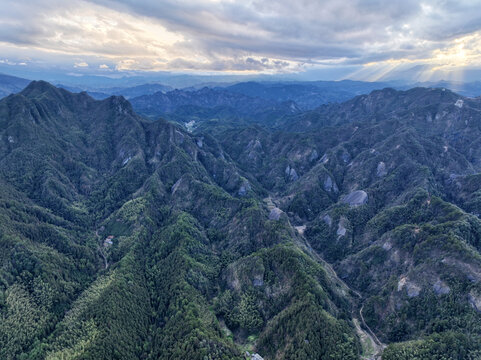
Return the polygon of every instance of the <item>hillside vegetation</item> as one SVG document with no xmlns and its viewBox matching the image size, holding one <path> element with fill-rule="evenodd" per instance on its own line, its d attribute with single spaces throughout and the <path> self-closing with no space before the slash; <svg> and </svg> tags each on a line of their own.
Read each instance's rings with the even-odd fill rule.
<svg viewBox="0 0 481 360">
<path fill-rule="evenodd" d="M 163 94 L 146 96 L 133 105 L 171 110 L 168 119 L 146 119 L 137 114 L 125 98 L 113 96 L 97 102 L 85 93 L 73 94 L 44 82 L 32 82 L 26 89 L 0 100 L 0 359 L 241 359 L 260 356 L 265 359 L 479 359 L 481 355 L 481 210 L 480 194 L 481 140 L 481 100 L 464 98 L 447 90 L 418 88 L 403 92 L 387 89 L 358 97 L 341 104 L 329 104 L 305 112 L 288 102 L 279 104 L 241 94 L 218 98 L 218 90 L 202 90 L 188 98 Z M 195 118 L 195 126 L 183 127 Z"/>
</svg>

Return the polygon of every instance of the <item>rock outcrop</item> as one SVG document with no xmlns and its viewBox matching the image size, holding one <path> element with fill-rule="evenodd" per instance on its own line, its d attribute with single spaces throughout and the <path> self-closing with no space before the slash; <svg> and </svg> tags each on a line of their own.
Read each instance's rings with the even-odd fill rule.
<svg viewBox="0 0 481 360">
<path fill-rule="evenodd" d="M 440 280 L 438 280 L 433 286 L 433 288 L 434 292 L 438 295 L 444 295 L 449 293 L 451 289 L 450 288 L 449 286 L 442 281 Z"/>
<path fill-rule="evenodd" d="M 327 176 L 327 177 L 324 182 L 323 186 L 325 191 L 337 193 L 338 192 L 338 188 L 336 183 L 334 182 L 330 176 Z"/>
<path fill-rule="evenodd" d="M 246 179 L 241 185 L 238 191 L 238 195 L 242 197 L 247 195 L 250 190 L 251 192 L 251 186 L 250 184 Z"/>
<path fill-rule="evenodd" d="M 352 207 L 360 206 L 366 204 L 368 201 L 368 196 L 366 192 L 362 190 L 356 190 L 347 195 L 343 197 L 342 202 Z"/>
<path fill-rule="evenodd" d="M 377 167 L 376 175 L 379 177 L 383 177 L 387 175 L 387 171 L 385 162 L 380 161 Z"/>
<path fill-rule="evenodd" d="M 330 215 L 328 214 L 327 214 L 323 216 L 322 219 L 330 228 L 332 224 L 332 219 Z"/>
<path fill-rule="evenodd" d="M 276 207 L 270 211 L 269 218 L 269 220 L 273 220 L 278 221 L 283 213 L 284 212 L 280 209 Z"/>
<path fill-rule="evenodd" d="M 478 294 L 473 291 L 471 291 L 468 295 L 468 300 L 472 307 L 479 312 L 481 312 L 481 295 Z"/>
<path fill-rule="evenodd" d="M 291 167 L 288 165 L 285 170 L 285 173 L 288 178 L 289 181 L 294 181 L 298 180 L 299 177 L 296 171 L 293 167 Z"/>
</svg>

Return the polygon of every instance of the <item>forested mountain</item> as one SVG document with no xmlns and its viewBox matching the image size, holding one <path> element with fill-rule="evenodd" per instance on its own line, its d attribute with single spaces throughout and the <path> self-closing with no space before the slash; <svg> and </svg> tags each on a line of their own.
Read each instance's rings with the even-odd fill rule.
<svg viewBox="0 0 481 360">
<path fill-rule="evenodd" d="M 145 84 L 129 87 L 94 88 L 81 88 L 73 86 L 63 85 L 56 85 L 61 88 L 62 88 L 71 92 L 78 93 L 85 91 L 92 97 L 98 100 L 102 100 L 109 97 L 113 95 L 118 96 L 122 96 L 127 99 L 128 99 L 145 95 L 149 95 L 153 94 L 157 92 L 167 92 L 173 90 L 170 86 L 154 83 L 147 83 Z"/>
<path fill-rule="evenodd" d="M 127 100 L 116 97 L 97 102 L 85 94 L 72 94 L 43 82 L 34 82 L 18 95 L 11 95 L 0 102 L 1 129 L 2 219 L 0 356 L 5 359 L 112 358 L 243 359 L 245 349 L 259 351 L 268 356 L 326 353 L 339 358 L 356 358 L 361 349 L 351 317 L 351 298 L 317 261 L 295 244 L 301 241 L 285 217 L 273 218 L 262 199 L 267 193 L 250 175 L 240 170 L 213 138 L 192 136 L 165 121 L 147 122 L 136 116 Z M 301 330 L 297 328 L 298 322 L 305 322 Z"/>
<path fill-rule="evenodd" d="M 351 359 L 370 358 L 397 359 L 478 359 L 481 355 L 481 168 L 481 100 L 464 98 L 447 90 L 418 88 L 403 92 L 387 89 L 304 112 L 292 102 L 283 102 L 216 89 L 161 93 L 128 100 L 114 96 L 97 102 L 85 93 L 73 94 L 44 82 L 32 82 L 25 90 L 0 100 L 0 359 L 318 359 Z M 136 114 L 134 108 L 152 117 L 163 114 L 178 123 L 199 122 L 189 133 L 177 124 L 161 119 L 152 122 Z"/>
<path fill-rule="evenodd" d="M 264 123 L 287 115 L 299 113 L 303 110 L 311 110 L 328 103 L 339 103 L 350 99 L 357 95 L 364 94 L 376 89 L 384 88 L 386 84 L 375 82 L 360 82 L 344 80 L 346 81 L 282 82 L 241 82 L 233 85 L 222 87 L 212 84 L 208 87 L 166 91 L 139 96 L 131 99 L 132 105 L 137 112 L 153 119 L 160 117 L 166 117 L 177 122 L 184 123 L 194 120 L 198 122 L 215 118 L 230 120 Z"/>
<path fill-rule="evenodd" d="M 184 123 L 194 120 L 206 120 L 214 118 L 218 118 L 225 120 L 234 118 L 246 120 L 250 122 L 254 120 L 263 122 L 269 119 L 300 112 L 299 107 L 292 101 L 287 100 L 280 102 L 275 100 L 249 96 L 219 88 L 215 89 L 205 87 L 199 90 L 175 90 L 168 92 L 158 92 L 154 94 L 141 96 L 131 99 L 132 106 L 138 113 L 153 119 L 163 116 L 179 122 Z"/>
<path fill-rule="evenodd" d="M 359 81 L 344 80 L 340 81 L 327 81 L 291 82 L 242 82 L 226 87 L 228 91 L 241 94 L 252 97 L 257 97 L 268 100 L 274 100 L 278 102 L 289 101 L 295 102 L 301 109 L 306 110 L 317 108 L 321 105 L 329 103 L 339 103 L 350 99 L 357 95 L 365 94 L 377 89 L 381 89 L 389 86 L 389 84 L 380 82 L 367 82 Z"/>
<path fill-rule="evenodd" d="M 285 118 L 268 128 L 256 127 L 224 130 L 216 134 L 223 147 L 242 169 L 249 170 L 266 190 L 276 195 L 275 202 L 321 257 L 331 263 L 341 278 L 363 296 L 360 305 L 365 321 L 383 343 L 390 344 L 384 352 L 383 359 L 475 358 L 479 356 L 481 259 L 479 191 L 480 152 L 479 140 L 481 133 L 480 100 L 464 98 L 444 89 L 418 88 L 403 92 L 387 89 L 358 97 L 343 104 L 327 105 L 313 111 Z"/>
</svg>

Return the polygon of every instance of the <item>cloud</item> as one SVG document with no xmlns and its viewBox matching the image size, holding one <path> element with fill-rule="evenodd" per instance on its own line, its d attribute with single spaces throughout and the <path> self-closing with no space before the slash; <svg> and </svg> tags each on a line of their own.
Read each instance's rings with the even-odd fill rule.
<svg viewBox="0 0 481 360">
<path fill-rule="evenodd" d="M 436 67 L 449 65 L 480 66 L 481 5 L 478 1 L 460 0 L 391 1 L 385 0 L 303 0 L 299 1 L 285 0 L 269 1 L 253 0 L 71 0 L 67 2 L 58 0 L 44 0 L 28 1 L 4 0 L 0 17 L 0 51 L 18 54 L 15 62 L 25 62 L 21 56 L 32 58 L 27 64 L 49 61 L 62 61 L 64 65 L 75 63 L 78 70 L 153 71 L 163 70 L 186 71 L 277 72 L 292 72 L 319 67 L 357 67 L 369 74 L 378 66 L 377 76 L 403 64 L 411 67 L 415 63 Z M 91 66 L 78 66 L 83 62 Z"/>
<path fill-rule="evenodd" d="M 75 63 L 74 66 L 74 67 L 79 68 L 84 68 L 89 66 L 88 63 L 84 62 L 77 62 L 79 63 Z"/>
</svg>

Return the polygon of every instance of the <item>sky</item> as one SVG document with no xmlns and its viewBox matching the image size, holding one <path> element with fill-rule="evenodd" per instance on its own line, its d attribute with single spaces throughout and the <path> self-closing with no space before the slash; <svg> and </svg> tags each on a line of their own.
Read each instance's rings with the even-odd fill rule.
<svg viewBox="0 0 481 360">
<path fill-rule="evenodd" d="M 74 75 L 95 75 L 116 76 L 120 74 L 138 74 L 164 71 L 200 74 L 307 74 L 331 80 L 350 79 L 371 81 L 400 79 L 408 77 L 421 81 L 446 79 L 462 81 L 481 80 L 481 1 L 451 0 L 402 1 L 360 0 L 265 0 L 61 0 L 0 0 L 0 71 L 15 74 L 49 71 Z"/>
</svg>

